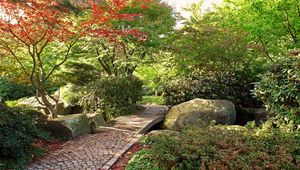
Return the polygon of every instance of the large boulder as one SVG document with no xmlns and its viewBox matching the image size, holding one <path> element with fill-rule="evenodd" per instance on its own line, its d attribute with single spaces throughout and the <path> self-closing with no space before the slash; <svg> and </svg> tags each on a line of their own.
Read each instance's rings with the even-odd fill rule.
<svg viewBox="0 0 300 170">
<path fill-rule="evenodd" d="M 58 118 L 51 120 L 49 120 L 39 125 L 43 128 L 43 129 L 49 132 L 54 136 L 60 138 L 67 139 L 71 139 L 83 134 L 91 133 L 90 123 L 90 119 L 88 118 L 86 114 L 72 114 L 74 115 L 61 116 Z"/>
<path fill-rule="evenodd" d="M 214 121 L 218 124 L 235 124 L 236 114 L 235 107 L 233 103 L 229 101 L 225 100 L 215 100 L 199 99 L 195 99 L 190 101 L 182 103 L 171 108 L 165 117 L 164 126 L 166 129 L 175 130 L 179 130 L 186 126 L 193 125 L 199 125 L 208 124 Z"/>
<path fill-rule="evenodd" d="M 19 105 L 23 105 L 35 108 L 43 112 L 44 114 L 44 110 L 45 106 L 41 105 L 37 100 L 36 97 L 31 97 L 29 98 L 24 100 L 19 103 Z M 72 114 L 73 107 L 70 106 L 65 104 L 65 102 L 61 100 L 59 100 L 58 105 L 58 112 L 56 112 L 60 115 L 65 115 Z M 49 100 L 54 107 L 55 103 L 55 102 L 49 98 Z M 39 99 L 40 101 L 42 100 L 40 99 Z M 47 114 L 46 112 L 45 114 Z"/>
</svg>

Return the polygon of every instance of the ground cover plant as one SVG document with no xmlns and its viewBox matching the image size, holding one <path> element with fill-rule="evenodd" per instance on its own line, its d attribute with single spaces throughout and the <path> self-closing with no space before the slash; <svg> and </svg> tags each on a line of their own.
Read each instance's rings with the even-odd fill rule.
<svg viewBox="0 0 300 170">
<path fill-rule="evenodd" d="M 33 110 L 24 109 L 16 108 L 10 108 L 4 105 L 5 104 L 0 104 L 0 153 L 1 151 L 0 160 L 0 169 L 20 169 L 29 162 L 35 157 L 42 154 L 45 150 L 38 147 L 32 145 L 35 140 L 39 139 L 46 140 L 50 140 L 49 134 L 48 134 L 37 127 L 36 119 L 39 113 Z"/>
<path fill-rule="evenodd" d="M 217 126 L 213 127 L 195 128 L 191 127 L 179 133 L 162 134 L 157 136 L 147 136 L 142 143 L 149 148 L 144 149 L 133 155 L 131 160 L 127 164 L 126 169 L 130 170 L 137 169 L 217 169 L 298 169 L 300 166 L 300 154 L 299 131 L 297 135 L 291 133 L 283 132 L 271 128 L 267 130 L 265 129 L 249 129 L 241 127 L 220 127 Z"/>
</svg>

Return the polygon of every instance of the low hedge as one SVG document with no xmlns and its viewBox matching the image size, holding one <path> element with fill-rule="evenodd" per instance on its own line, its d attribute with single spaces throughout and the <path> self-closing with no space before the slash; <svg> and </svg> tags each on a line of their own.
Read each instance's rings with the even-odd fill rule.
<svg viewBox="0 0 300 170">
<path fill-rule="evenodd" d="M 219 99 L 228 100 L 232 102 L 236 105 L 242 105 L 246 107 L 261 107 L 262 105 L 259 101 L 252 96 L 251 91 L 255 87 L 252 83 L 256 81 L 256 78 L 242 74 L 226 73 L 219 74 L 215 73 L 208 74 L 208 73 L 198 74 L 187 77 L 178 77 L 173 79 L 166 83 L 164 87 L 164 95 L 166 99 L 166 103 L 169 105 L 174 105 L 197 98 L 210 99 Z"/>
<path fill-rule="evenodd" d="M 0 98 L 2 98 L 5 100 L 16 100 L 20 98 L 31 96 L 32 96 L 33 92 L 32 94 L 33 89 L 32 86 L 28 85 L 26 85 L 15 83 L 11 81 L 7 78 L 4 77 L 0 77 Z"/>
<path fill-rule="evenodd" d="M 137 102 L 141 100 L 143 95 L 142 85 L 143 85 L 142 81 L 137 78 L 133 76 L 125 77 L 104 77 L 97 81 L 89 84 L 86 86 L 82 93 L 83 97 L 80 100 L 80 104 L 88 111 L 99 111 L 103 112 L 106 119 L 123 115 L 131 114 L 135 111 Z"/>
<path fill-rule="evenodd" d="M 48 134 L 38 129 L 35 123 L 35 115 L 36 115 L 35 111 L 29 110 L 28 109 L 24 110 L 17 108 L 12 109 L 7 107 L 0 103 L 0 169 L 22 169 L 23 166 L 30 161 L 31 161 L 34 156 L 40 154 L 41 150 L 32 146 L 35 139 L 49 139 Z"/>
<path fill-rule="evenodd" d="M 208 128 L 189 128 L 178 134 L 163 134 L 156 136 L 147 137 L 143 142 L 144 145 L 148 145 L 148 149 L 144 149 L 136 153 L 129 162 L 126 167 L 127 170 L 134 170 L 143 169 L 152 170 L 185 169 L 189 170 L 198 169 L 300 169 L 300 139 L 297 135 L 276 130 L 266 131 L 242 128 L 232 128 L 216 126 Z"/>
</svg>

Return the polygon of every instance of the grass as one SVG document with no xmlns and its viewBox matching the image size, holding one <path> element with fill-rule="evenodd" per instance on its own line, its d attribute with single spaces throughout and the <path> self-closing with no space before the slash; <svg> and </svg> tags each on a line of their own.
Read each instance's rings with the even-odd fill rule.
<svg viewBox="0 0 300 170">
<path fill-rule="evenodd" d="M 9 101 L 7 101 L 5 102 L 8 107 L 15 107 L 19 104 L 18 103 L 22 102 L 22 101 L 27 99 L 26 96 L 25 98 L 21 98 L 17 100 Z"/>
<path fill-rule="evenodd" d="M 165 99 L 161 96 L 143 96 L 142 101 L 141 100 L 140 104 L 154 104 L 161 105 L 165 105 Z"/>
</svg>

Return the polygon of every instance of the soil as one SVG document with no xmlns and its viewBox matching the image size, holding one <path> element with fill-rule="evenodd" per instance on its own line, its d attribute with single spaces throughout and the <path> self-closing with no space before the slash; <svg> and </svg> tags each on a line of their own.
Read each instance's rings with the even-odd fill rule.
<svg viewBox="0 0 300 170">
<path fill-rule="evenodd" d="M 147 146 L 144 146 L 142 145 L 138 142 L 137 142 L 125 153 L 124 153 L 112 167 L 112 170 L 125 170 L 127 163 L 131 158 L 133 155 L 135 153 L 141 150 Z"/>
<path fill-rule="evenodd" d="M 57 150 L 62 148 L 64 143 L 65 143 L 65 142 L 58 140 L 54 140 L 49 142 L 42 140 L 38 140 L 34 142 L 33 145 L 35 147 L 42 148 L 46 150 L 46 153 L 45 154 L 56 151 Z"/>
</svg>

